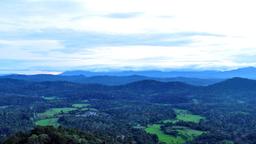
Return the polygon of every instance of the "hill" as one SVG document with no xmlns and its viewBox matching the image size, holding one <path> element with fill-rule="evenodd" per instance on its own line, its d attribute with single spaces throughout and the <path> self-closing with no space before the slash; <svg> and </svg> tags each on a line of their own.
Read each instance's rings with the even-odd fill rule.
<svg viewBox="0 0 256 144">
<path fill-rule="evenodd" d="M 38 121 L 46 123 L 46 125 L 65 126 L 65 128 L 76 128 L 77 130 L 58 129 L 54 128 L 49 131 L 45 129 L 39 129 L 16 135 L 7 140 L 11 141 L 15 140 L 17 144 L 21 141 L 48 141 L 52 136 L 64 141 L 71 141 L 76 138 L 101 142 L 112 143 L 150 143 L 154 144 L 164 139 L 160 136 L 167 136 L 173 140 L 182 137 L 184 141 L 198 144 L 202 143 L 223 143 L 228 142 L 253 144 L 256 142 L 255 138 L 256 120 L 255 109 L 256 96 L 256 81 L 243 78 L 233 78 L 208 86 L 195 86 L 180 82 L 162 82 L 154 80 L 142 80 L 123 85 L 115 86 L 108 86 L 96 84 L 84 84 L 65 81 L 49 81 L 37 82 L 22 80 L 3 78 L 0 82 L 0 140 L 17 132 L 22 131 L 29 131 L 38 124 Z M 149 126 L 154 126 L 152 130 L 157 131 L 157 136 L 148 134 L 145 130 Z M 81 129 L 86 135 L 76 132 Z M 192 133 L 200 134 L 195 137 Z M 93 139 L 87 139 L 89 135 Z"/>
<path fill-rule="evenodd" d="M 154 80 L 143 80 L 130 83 L 118 86 L 108 86 L 97 84 L 84 84 L 76 83 L 65 81 L 49 81 L 37 82 L 4 78 L 5 79 L 0 79 L 0 92 L 2 96 L 9 95 L 22 95 L 34 97 L 50 96 L 67 97 L 75 99 L 119 99 L 140 100 L 145 101 L 165 103 L 188 102 L 192 100 L 192 97 L 198 97 L 206 99 L 214 98 L 219 97 L 217 98 L 221 99 L 228 96 L 233 98 L 242 96 L 246 99 L 251 98 L 256 92 L 256 81 L 242 78 L 234 78 L 230 79 L 208 86 L 195 86 L 180 82 L 162 82 Z"/>
<path fill-rule="evenodd" d="M 34 82 L 56 81 L 65 81 L 83 84 L 99 84 L 112 86 L 119 85 L 123 85 L 134 82 L 144 80 L 155 80 L 163 82 L 173 82 L 175 81 L 182 82 L 193 85 L 199 85 L 201 86 L 210 85 L 218 82 L 222 80 L 220 79 L 209 79 L 189 78 L 184 77 L 164 78 L 149 77 L 137 75 L 125 76 L 93 76 L 89 77 L 82 75 L 67 76 L 59 75 L 44 75 L 40 74 L 42 75 L 12 75 L 0 76 L 0 80 L 2 78 L 8 78 L 20 80 L 24 80 Z"/>
<path fill-rule="evenodd" d="M 76 130 L 70 129 L 61 128 L 47 127 L 38 127 L 34 129 L 27 133 L 19 133 L 7 139 L 3 144 L 30 144 L 34 143 L 47 144 L 79 144 L 77 143 L 84 144 L 103 144 L 105 140 L 102 138 L 95 137 L 94 135 L 87 133 L 80 132 Z"/>
<path fill-rule="evenodd" d="M 256 79 L 256 68 L 254 67 L 244 67 L 246 68 L 242 68 L 228 71 L 216 71 L 212 70 L 202 71 L 191 71 L 187 70 L 181 71 L 119 71 L 101 72 L 81 71 L 67 71 L 63 73 L 62 74 L 62 75 L 69 76 L 79 75 L 90 76 L 122 76 L 139 75 L 149 77 L 161 77 L 159 78 L 168 77 L 187 77 L 192 78 L 211 79 L 226 79 L 234 77 L 241 77 L 245 78 Z"/>
</svg>

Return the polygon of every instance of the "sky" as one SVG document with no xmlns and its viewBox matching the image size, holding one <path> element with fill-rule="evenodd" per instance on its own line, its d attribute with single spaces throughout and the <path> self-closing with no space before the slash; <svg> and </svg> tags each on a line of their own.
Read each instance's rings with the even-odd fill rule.
<svg viewBox="0 0 256 144">
<path fill-rule="evenodd" d="M 168 70 L 179 69 L 208 70 L 225 70 L 251 66 L 256 66 L 256 37 L 255 0 L 0 0 L 0 74 L 7 73 L 26 73 L 30 74 L 39 73 L 49 73 L 53 74 L 68 70 L 84 70 L 99 71 L 122 70 Z"/>
</svg>

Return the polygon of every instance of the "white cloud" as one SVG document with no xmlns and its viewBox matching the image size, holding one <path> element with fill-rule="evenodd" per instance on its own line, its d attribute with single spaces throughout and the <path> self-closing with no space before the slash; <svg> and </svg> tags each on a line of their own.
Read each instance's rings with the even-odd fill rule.
<svg viewBox="0 0 256 144">
<path fill-rule="evenodd" d="M 51 51 L 58 50 L 62 49 L 64 47 L 61 42 L 54 40 L 0 40 L 0 52 L 1 50 L 0 56 L 0 60 L 8 59 L 11 60 L 34 60 L 47 59 L 47 57 L 46 57 Z"/>
<path fill-rule="evenodd" d="M 256 10 L 254 9 L 255 1 L 251 0 L 238 0 L 234 1 L 230 0 L 195 0 L 191 1 L 185 0 L 157 0 L 159 1 L 151 0 L 100 0 L 66 0 L 62 2 L 54 1 L 53 2 L 73 4 L 75 6 L 71 8 L 59 8 L 50 6 L 50 1 L 37 0 L 32 3 L 30 2 L 23 2 L 23 6 L 33 6 L 29 12 L 30 14 L 22 16 L 16 12 L 9 20 L 9 22 L 18 23 L 11 28 L 15 28 L 34 29 L 51 28 L 72 29 L 80 31 L 93 31 L 111 33 L 168 33 L 194 31 L 215 33 L 233 36 L 253 36 L 255 32 L 254 25 L 255 27 L 256 22 L 253 18 Z M 124 19 L 117 19 L 104 16 L 114 13 L 135 13 L 137 12 L 143 13 L 141 16 Z M 161 16 L 171 16 L 171 18 L 164 18 Z M 36 15 L 32 13 L 36 11 Z M 36 5 L 36 3 L 40 4 L 42 5 Z M 49 4 L 43 4 L 48 2 Z M 42 9 L 41 11 L 37 9 Z M 20 24 L 23 26 L 18 26 Z"/>
<path fill-rule="evenodd" d="M 22 33 L 23 31 L 42 32 L 46 29 L 56 29 L 62 31 L 72 30 L 76 32 L 95 32 L 104 34 L 123 35 L 139 34 L 143 35 L 166 34 L 194 32 L 202 33 L 217 34 L 214 36 L 206 35 L 190 36 L 186 38 L 193 42 L 180 46 L 151 46 L 147 45 L 107 46 L 85 48 L 77 47 L 75 52 L 67 53 L 60 50 L 72 48 L 65 45 L 62 41 L 33 38 L 34 39 L 20 38 L 17 40 L 0 40 L 1 59 L 30 60 L 39 60 L 29 66 L 62 67 L 83 67 L 91 66 L 124 67 L 131 67 L 135 68 L 144 67 L 150 67 L 167 68 L 192 66 L 200 68 L 232 68 L 244 66 L 256 66 L 256 62 L 252 61 L 250 63 L 241 61 L 239 56 L 252 56 L 256 55 L 255 30 L 256 21 L 254 17 L 256 10 L 254 7 L 256 3 L 254 0 L 195 0 L 191 1 L 187 0 L 84 0 L 67 0 L 63 1 L 53 0 L 31 0 L 17 1 L 0 1 L 0 32 Z M 118 13 L 120 15 L 139 14 L 135 16 L 128 16 L 124 18 L 113 17 L 109 16 Z M 181 37 L 173 37 L 169 39 L 164 37 L 163 42 L 179 39 L 184 39 Z M 63 41 L 69 41 L 68 36 Z"/>
<path fill-rule="evenodd" d="M 38 48 L 36 49 L 41 48 L 43 49 L 41 50 L 48 49 L 46 50 L 51 49 L 55 49 L 62 48 L 63 46 L 60 41 L 54 40 L 1 40 L 0 38 L 0 45 L 4 45 L 10 47 L 8 46 L 15 47 L 29 47 L 34 46 L 32 47 L 36 46 Z"/>
</svg>

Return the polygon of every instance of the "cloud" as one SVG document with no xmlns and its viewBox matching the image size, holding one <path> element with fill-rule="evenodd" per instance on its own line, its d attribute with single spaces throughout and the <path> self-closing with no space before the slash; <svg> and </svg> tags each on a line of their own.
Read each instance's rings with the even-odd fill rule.
<svg viewBox="0 0 256 144">
<path fill-rule="evenodd" d="M 130 13 L 114 13 L 106 15 L 106 17 L 112 18 L 123 19 L 128 18 L 132 18 L 140 16 L 142 13 L 134 12 Z"/>
<path fill-rule="evenodd" d="M 61 0 L 2 0 L 0 3 L 0 66 L 4 65 L 5 69 L 13 70 L 15 63 L 20 66 L 15 69 L 22 69 L 38 71 L 46 70 L 50 71 L 81 68 L 88 69 L 122 69 L 126 68 L 139 69 L 146 69 L 150 68 L 161 69 L 177 68 L 182 67 L 205 69 L 209 68 L 213 69 L 234 68 L 246 66 L 256 66 L 254 57 L 256 53 L 255 35 L 255 31 L 256 20 L 253 19 L 255 11 L 255 1 L 251 0 L 239 0 L 235 1 L 227 0 L 195 0 L 191 1 L 183 0 L 121 0 Z"/>
<path fill-rule="evenodd" d="M 50 51 L 59 50 L 63 48 L 63 47 L 62 43 L 58 41 L 54 40 L 0 40 L 0 52 L 1 50 L 0 56 L 0 60 L 13 60 L 11 61 L 25 60 L 29 61 L 29 60 L 33 61 L 36 60 L 47 59 L 47 55 L 52 52 Z"/>
<path fill-rule="evenodd" d="M 172 33 L 192 31 L 214 33 L 235 36 L 239 35 L 248 36 L 256 32 L 252 29 L 256 22 L 252 19 L 254 12 L 254 1 L 248 0 L 246 2 L 239 0 L 235 2 L 228 0 L 224 1 L 218 0 L 214 1 L 206 0 L 196 0 L 192 1 L 182 0 L 178 1 L 174 0 L 161 0 L 157 1 L 151 0 L 126 0 L 122 1 L 114 0 L 108 0 L 104 1 L 100 0 L 67 0 L 61 1 L 55 0 L 51 1 L 47 0 L 26 0 L 22 1 L 12 0 L 10 1 L 1 1 L 1 30 L 7 30 L 4 28 L 15 29 L 21 29 L 38 30 L 47 28 L 70 29 L 80 31 L 91 31 L 105 33 Z M 124 19 L 111 18 L 111 16 L 122 15 L 128 17 Z M 174 18 L 168 19 L 164 18 L 160 16 L 171 16 Z M 133 16 L 139 13 L 143 13 L 143 15 L 137 16 Z"/>
<path fill-rule="evenodd" d="M 0 39 L 17 40 L 19 41 L 20 39 L 27 40 L 25 39 L 32 40 L 53 39 L 60 42 L 65 45 L 66 49 L 73 50 L 81 48 L 89 48 L 103 46 L 120 46 L 139 45 L 146 46 L 144 45 L 157 46 L 180 46 L 187 45 L 192 43 L 192 38 L 196 36 L 209 37 L 224 37 L 226 36 L 216 34 L 204 33 L 197 32 L 175 33 L 171 33 L 165 34 L 167 33 L 147 34 L 108 34 L 104 33 L 86 32 L 79 32 L 70 30 L 46 29 L 36 32 L 24 31 L 17 33 L 19 34 L 7 32 L 1 34 Z"/>
<path fill-rule="evenodd" d="M 63 47 L 63 46 L 59 41 L 53 40 L 1 40 L 0 38 L 0 46 L 4 48 L 5 47 L 36 47 L 36 51 L 37 50 L 40 48 L 43 48 L 40 50 L 43 50 L 48 49 L 46 50 L 53 49 L 57 49 Z"/>
<path fill-rule="evenodd" d="M 253 40 L 237 37 L 228 37 L 219 35 L 204 33 L 183 33 L 169 34 L 147 35 L 108 35 L 93 33 L 81 33 L 63 32 L 58 33 L 50 31 L 48 34 L 39 32 L 38 36 L 35 32 L 31 34 L 40 40 L 0 40 L 0 47 L 3 51 L 0 55 L 2 61 L 23 61 L 17 69 L 23 70 L 25 65 L 28 70 L 43 71 L 43 70 L 60 71 L 68 69 L 89 69 L 93 70 L 116 69 L 156 69 L 185 68 L 191 68 L 204 69 L 209 68 L 214 69 L 233 68 L 254 65 L 253 61 L 249 62 L 241 59 L 241 61 L 237 61 L 242 54 L 244 57 L 256 53 L 256 50 L 251 45 Z M 52 40 L 42 39 L 46 37 L 51 38 L 57 38 Z M 32 36 L 29 34 L 24 36 L 24 38 L 28 38 Z M 248 45 L 243 45 L 244 43 L 248 43 Z M 179 44 L 179 41 L 184 42 Z"/>
</svg>

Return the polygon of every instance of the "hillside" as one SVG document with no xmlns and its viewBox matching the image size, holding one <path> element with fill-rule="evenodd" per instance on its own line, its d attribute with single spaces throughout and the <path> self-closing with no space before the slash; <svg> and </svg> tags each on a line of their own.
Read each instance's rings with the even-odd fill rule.
<svg viewBox="0 0 256 144">
<path fill-rule="evenodd" d="M 105 72 L 101 72 L 81 71 L 67 71 L 62 73 L 62 75 L 67 76 L 75 76 L 79 75 L 90 76 L 124 76 L 139 75 L 149 77 L 156 77 L 163 78 L 170 77 L 168 78 L 179 77 L 197 78 L 206 79 L 228 79 L 234 77 L 240 77 L 252 79 L 256 79 L 256 68 L 254 67 L 247 67 L 243 68 L 225 71 L 210 70 L 204 71 L 183 70 L 179 71 L 173 71 L 169 70 L 163 71 L 123 71 Z"/>
<path fill-rule="evenodd" d="M 23 95 L 35 97 L 39 97 L 43 96 L 52 95 L 62 97 L 68 97 L 76 99 L 84 99 L 82 98 L 91 99 L 95 98 L 100 99 L 133 99 L 147 101 L 153 101 L 157 100 L 157 102 L 171 103 L 175 102 L 174 99 L 186 102 L 191 101 L 192 97 L 197 97 L 205 99 L 209 99 L 215 97 L 221 98 L 227 96 L 232 96 L 233 98 L 242 96 L 246 98 L 253 96 L 256 92 L 256 81 L 242 78 L 234 78 L 230 79 L 208 86 L 195 86 L 187 84 L 180 82 L 162 82 L 154 80 L 146 80 L 138 81 L 123 85 L 119 86 L 107 86 L 96 84 L 82 84 L 64 81 L 54 81 L 36 82 L 20 80 L 10 79 L 4 78 L 6 79 L 0 79 L 0 92 L 3 95 L 1 96 L 10 94 Z M 205 95 L 205 97 L 201 96 Z"/>
<path fill-rule="evenodd" d="M 4 141 L 3 144 L 30 144 L 34 143 L 49 144 L 79 144 L 77 143 L 84 144 L 103 144 L 105 140 L 94 136 L 94 135 L 77 131 L 77 130 L 49 127 L 38 127 L 34 129 L 27 133 L 20 133 L 13 136 Z"/>
<path fill-rule="evenodd" d="M 149 143 L 154 144 L 160 141 L 171 143 L 174 141 L 178 144 L 184 144 L 181 142 L 194 143 L 222 143 L 227 142 L 254 144 L 256 140 L 253 140 L 256 120 L 255 110 L 256 94 L 256 81 L 242 78 L 233 78 L 208 86 L 195 86 L 180 82 L 162 82 L 154 80 L 144 80 L 118 86 L 108 86 L 96 84 L 82 84 L 64 81 L 49 81 L 37 82 L 5 78 L 0 80 L 0 141 L 13 134 L 22 131 L 23 133 L 10 138 L 9 141 L 13 140 L 18 141 L 38 140 L 42 138 L 41 133 L 27 132 L 37 126 L 61 126 L 67 128 L 75 129 L 75 136 L 77 130 L 89 135 L 93 139 L 86 139 L 89 138 L 83 134 L 73 137 L 69 135 L 69 130 L 63 129 L 52 129 L 54 134 L 48 137 L 61 135 L 61 140 L 70 140 L 79 138 L 101 142 L 106 140 L 110 143 L 120 144 L 129 142 L 140 143 Z"/>
<path fill-rule="evenodd" d="M 182 82 L 193 85 L 197 85 L 202 86 L 209 85 L 222 81 L 222 79 L 203 79 L 197 78 L 179 77 L 175 77 L 171 78 L 165 77 L 160 78 L 154 77 L 150 77 L 137 75 L 121 76 L 110 76 L 106 75 L 98 76 L 89 76 L 89 77 L 82 75 L 54 75 L 44 75 L 40 74 L 42 75 L 12 75 L 0 76 L 0 80 L 2 78 L 8 78 L 20 80 L 24 80 L 34 82 L 56 81 L 65 81 L 83 84 L 99 84 L 112 86 L 119 85 L 123 85 L 134 82 L 144 80 L 155 80 L 163 82 L 173 82 L 175 81 Z"/>
</svg>

